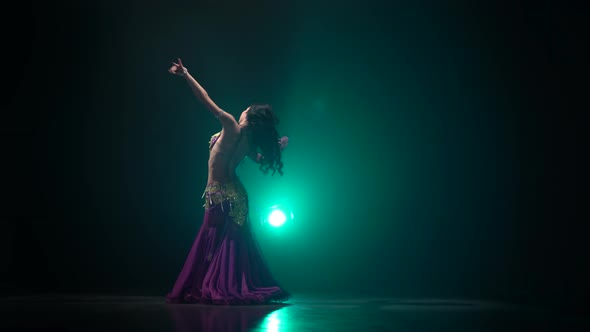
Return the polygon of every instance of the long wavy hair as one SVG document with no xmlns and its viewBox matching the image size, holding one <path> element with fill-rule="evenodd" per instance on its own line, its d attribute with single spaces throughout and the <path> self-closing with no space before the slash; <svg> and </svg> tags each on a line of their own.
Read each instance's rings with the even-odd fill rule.
<svg viewBox="0 0 590 332">
<path fill-rule="evenodd" d="M 248 126 L 252 133 L 252 142 L 256 148 L 260 151 L 262 157 L 260 161 L 260 169 L 265 175 L 272 169 L 272 175 L 278 172 L 282 176 L 283 161 L 281 161 L 281 151 L 279 141 L 279 136 L 276 127 L 279 122 L 278 118 L 273 111 L 271 106 L 267 104 L 252 104 L 247 114 Z"/>
</svg>

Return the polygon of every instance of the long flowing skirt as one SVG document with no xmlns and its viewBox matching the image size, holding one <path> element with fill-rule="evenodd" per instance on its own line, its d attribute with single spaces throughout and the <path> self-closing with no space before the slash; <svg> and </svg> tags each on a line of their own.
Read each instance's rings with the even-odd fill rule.
<svg viewBox="0 0 590 332">
<path fill-rule="evenodd" d="M 220 204 L 209 206 L 205 211 L 203 223 L 189 252 L 183 267 L 172 289 L 166 296 L 166 303 L 238 304 L 262 304 L 272 302 L 281 302 L 289 298 L 289 293 L 279 286 L 273 277 L 266 264 L 257 243 L 252 234 L 249 221 L 242 224 L 234 222 L 229 201 L 225 201 Z"/>
</svg>

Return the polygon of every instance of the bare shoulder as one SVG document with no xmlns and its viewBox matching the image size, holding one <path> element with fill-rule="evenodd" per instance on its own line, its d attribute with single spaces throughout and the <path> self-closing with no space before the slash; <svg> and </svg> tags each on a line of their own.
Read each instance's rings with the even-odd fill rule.
<svg viewBox="0 0 590 332">
<path fill-rule="evenodd" d="M 224 133 L 231 135 L 239 135 L 240 131 L 238 123 L 233 115 L 227 112 L 223 111 L 219 113 L 218 118 L 222 125 Z"/>
</svg>

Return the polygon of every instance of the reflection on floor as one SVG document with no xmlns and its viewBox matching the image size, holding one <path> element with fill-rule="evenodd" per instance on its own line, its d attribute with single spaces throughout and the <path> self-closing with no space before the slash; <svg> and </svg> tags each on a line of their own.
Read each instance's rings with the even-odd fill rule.
<svg viewBox="0 0 590 332">
<path fill-rule="evenodd" d="M 216 332 L 259 331 L 565 331 L 590 331 L 589 317 L 578 313 L 558 312 L 543 308 L 526 307 L 499 303 L 442 299 L 409 299 L 309 296 L 294 296 L 289 302 L 281 304 L 250 306 L 220 306 L 188 304 L 166 304 L 163 297 L 86 295 L 50 295 L 0 297 L 0 331 L 166 331 L 212 331 Z"/>
</svg>

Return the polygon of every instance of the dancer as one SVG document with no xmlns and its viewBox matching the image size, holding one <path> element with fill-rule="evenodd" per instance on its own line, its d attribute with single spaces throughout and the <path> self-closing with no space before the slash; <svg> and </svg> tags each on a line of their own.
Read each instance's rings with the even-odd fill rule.
<svg viewBox="0 0 590 332">
<path fill-rule="evenodd" d="M 230 114 L 221 109 L 213 102 L 204 89 L 183 65 L 180 58 L 169 69 L 170 73 L 184 78 L 198 99 L 221 123 L 222 130 L 212 136 L 209 142 L 208 181 L 203 195 L 205 212 L 203 222 L 179 275 L 171 290 L 166 296 L 167 303 L 244 304 L 260 304 L 285 301 L 290 294 L 278 285 L 265 263 L 260 250 L 251 232 L 247 192 L 235 172 L 239 163 L 247 157 L 260 164 L 260 168 L 264 173 L 283 174 L 282 170 L 281 151 L 288 146 L 288 138 L 284 136 L 279 138 L 276 128 L 278 119 L 270 106 L 266 104 L 253 104 L 241 113 L 238 121 Z"/>
</svg>

